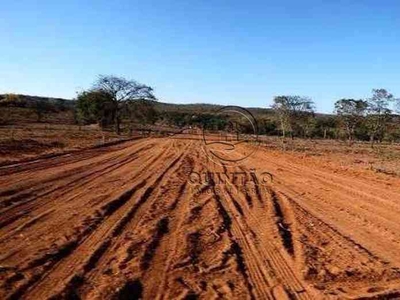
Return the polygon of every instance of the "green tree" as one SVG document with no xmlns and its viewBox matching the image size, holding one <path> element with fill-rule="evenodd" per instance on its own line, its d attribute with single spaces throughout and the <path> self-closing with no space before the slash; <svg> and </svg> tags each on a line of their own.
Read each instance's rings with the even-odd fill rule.
<svg viewBox="0 0 400 300">
<path fill-rule="evenodd" d="M 296 96 L 276 96 L 274 100 L 273 108 L 278 117 L 280 124 L 282 135 L 285 138 L 288 132 L 293 139 L 295 131 L 299 131 L 299 128 L 303 133 L 303 134 L 307 133 L 308 134 L 310 123 L 314 114 L 314 102 L 310 99 L 306 97 Z"/>
<path fill-rule="evenodd" d="M 102 91 L 96 90 L 90 91 L 85 91 L 78 94 L 77 99 L 76 107 L 77 113 L 77 117 L 80 122 L 84 124 L 89 124 L 98 123 L 102 129 L 114 122 L 113 108 L 112 110 L 113 105 L 111 96 L 107 93 Z"/>
<path fill-rule="evenodd" d="M 121 77 L 100 75 L 98 79 L 95 83 L 93 87 L 95 91 L 101 91 L 109 95 L 112 102 L 113 120 L 115 124 L 115 129 L 117 134 L 120 134 L 120 126 L 122 118 L 123 112 L 127 110 L 127 104 L 133 101 L 142 100 L 157 100 L 153 93 L 153 89 L 147 85 L 141 84 L 133 80 L 128 80 Z"/>
<path fill-rule="evenodd" d="M 317 118 L 316 117 L 314 130 L 313 132 L 313 136 L 321 137 L 325 139 L 328 138 L 336 138 L 337 126 L 338 128 L 337 120 L 335 117 L 331 116 L 321 116 Z"/>
<path fill-rule="evenodd" d="M 38 122 L 42 122 L 45 115 L 50 112 L 55 112 L 57 111 L 53 105 L 47 101 L 45 100 L 35 100 L 34 103 L 33 107 L 35 112 L 37 116 L 37 120 Z"/>
<path fill-rule="evenodd" d="M 383 140 L 388 122 L 390 119 L 390 115 L 392 112 L 389 108 L 390 103 L 395 100 L 394 96 L 385 89 L 373 89 L 372 92 L 373 93 L 372 97 L 367 100 L 368 106 L 367 126 L 370 138 L 372 148 L 376 139 L 380 141 Z"/>
<path fill-rule="evenodd" d="M 340 124 L 344 127 L 348 140 L 350 143 L 353 141 L 357 127 L 359 127 L 364 118 L 367 111 L 368 105 L 367 101 L 362 100 L 346 99 L 342 99 L 335 102 L 335 112 L 338 116 Z"/>
<path fill-rule="evenodd" d="M 155 111 L 154 103 L 151 101 L 146 100 L 142 99 L 138 99 L 140 100 L 134 101 L 128 105 L 128 107 L 131 113 L 131 117 L 134 121 L 138 122 L 143 125 L 148 124 L 154 124 L 158 117 L 158 114 L 156 110 Z"/>
<path fill-rule="evenodd" d="M 271 135 L 275 135 L 279 134 L 278 131 L 278 125 L 275 120 L 271 120 L 267 118 L 262 118 L 258 120 L 259 128 L 259 133 L 262 134 Z"/>
<path fill-rule="evenodd" d="M 126 110 L 127 114 L 130 121 L 129 131 L 132 132 L 133 127 L 133 123 L 139 123 L 144 130 L 144 126 L 148 124 L 154 124 L 158 118 L 158 114 L 154 106 L 154 103 L 155 102 L 143 99 L 138 99 L 140 100 L 132 101 L 126 105 Z"/>
</svg>

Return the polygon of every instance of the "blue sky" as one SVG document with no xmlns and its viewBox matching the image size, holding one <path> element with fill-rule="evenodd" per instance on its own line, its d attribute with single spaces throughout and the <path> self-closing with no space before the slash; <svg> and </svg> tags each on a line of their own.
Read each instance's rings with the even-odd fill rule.
<svg viewBox="0 0 400 300">
<path fill-rule="evenodd" d="M 120 75 L 153 86 L 160 101 L 179 103 L 201 102 L 266 107 L 271 105 L 273 96 L 283 94 L 297 94 L 311 97 L 316 103 L 318 112 L 332 112 L 334 102 L 342 97 L 364 98 L 369 96 L 372 88 L 386 88 L 400 98 L 400 1 L 396 0 L 288 1 L 207 1 L 51 1 L 6 1 L 1 2 L 0 29 L 0 93 L 9 92 L 56 97 L 73 98 L 79 90 L 89 88 L 98 74 Z"/>
</svg>

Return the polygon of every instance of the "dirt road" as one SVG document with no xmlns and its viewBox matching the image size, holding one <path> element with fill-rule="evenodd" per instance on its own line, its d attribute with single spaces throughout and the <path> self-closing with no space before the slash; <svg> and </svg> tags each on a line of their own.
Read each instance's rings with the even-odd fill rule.
<svg viewBox="0 0 400 300">
<path fill-rule="evenodd" d="M 86 299 L 177 299 L 215 298 L 243 299 L 400 298 L 400 181 L 394 178 L 385 180 L 366 174 L 362 176 L 339 168 L 295 159 L 289 154 L 263 149 L 257 151 L 241 166 L 223 167 L 209 159 L 201 149 L 201 141 L 185 136 L 174 138 L 144 139 L 23 164 L 0 168 L 0 299 L 47 299 L 51 298 Z"/>
</svg>

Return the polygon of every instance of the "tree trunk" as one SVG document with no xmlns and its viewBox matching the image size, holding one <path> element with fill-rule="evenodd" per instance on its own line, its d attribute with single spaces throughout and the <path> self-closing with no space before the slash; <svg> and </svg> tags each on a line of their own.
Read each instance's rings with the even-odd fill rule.
<svg viewBox="0 0 400 300">
<path fill-rule="evenodd" d="M 120 118 L 117 116 L 115 120 L 116 122 L 115 121 L 116 128 L 115 128 L 117 136 L 118 135 L 120 135 Z"/>
<path fill-rule="evenodd" d="M 371 134 L 370 136 L 370 140 L 371 148 L 375 147 L 374 146 L 374 142 L 375 138 L 374 140 L 374 134 Z"/>
<path fill-rule="evenodd" d="M 281 123 L 282 134 L 283 138 L 285 138 L 286 134 L 285 125 L 283 120 L 281 117 L 281 121 L 280 119 Z"/>
</svg>

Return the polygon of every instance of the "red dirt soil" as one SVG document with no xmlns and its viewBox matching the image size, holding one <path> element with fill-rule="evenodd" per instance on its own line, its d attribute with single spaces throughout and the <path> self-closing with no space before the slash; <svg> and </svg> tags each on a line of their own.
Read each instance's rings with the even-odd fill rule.
<svg viewBox="0 0 400 300">
<path fill-rule="evenodd" d="M 212 161 L 203 153 L 201 140 L 184 136 L 169 138 L 149 138 L 0 168 L 0 299 L 99 299 L 210 299 L 341 299 L 345 298 L 384 299 L 400 297 L 400 179 L 393 177 L 375 176 L 373 172 L 363 173 L 346 170 L 309 158 L 302 160 L 291 154 L 263 148 L 257 151 L 241 166 L 222 166 Z M 192 174 L 214 174 L 206 180 L 200 180 Z M 242 151 L 250 151 L 251 145 L 243 145 Z M 272 178 L 259 175 L 271 173 Z"/>
</svg>

